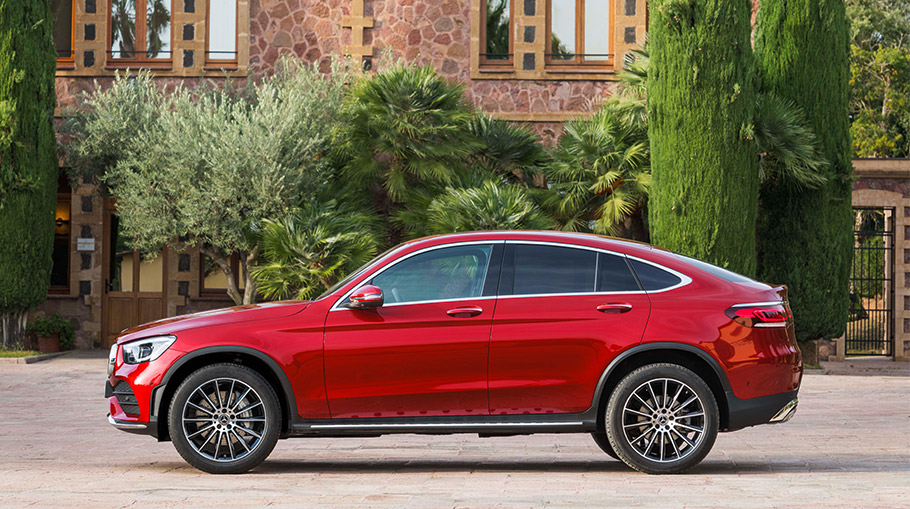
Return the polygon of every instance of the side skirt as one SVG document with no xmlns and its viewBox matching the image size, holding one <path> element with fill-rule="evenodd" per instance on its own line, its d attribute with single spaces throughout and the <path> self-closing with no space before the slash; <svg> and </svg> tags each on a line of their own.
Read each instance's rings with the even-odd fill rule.
<svg viewBox="0 0 910 509">
<path fill-rule="evenodd" d="M 355 437 L 376 436 L 387 434 L 419 434 L 434 435 L 464 433 L 476 433 L 483 437 L 521 435 L 539 433 L 582 433 L 596 430 L 596 418 L 587 412 L 574 414 L 553 414 L 476 416 L 379 418 L 375 419 L 327 419 L 303 421 L 293 424 L 289 436 Z"/>
</svg>

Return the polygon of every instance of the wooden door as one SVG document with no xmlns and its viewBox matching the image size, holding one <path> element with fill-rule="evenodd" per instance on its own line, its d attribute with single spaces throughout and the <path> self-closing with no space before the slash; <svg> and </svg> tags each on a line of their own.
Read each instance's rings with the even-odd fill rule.
<svg viewBox="0 0 910 509">
<path fill-rule="evenodd" d="M 166 317 L 165 291 L 167 287 L 167 248 L 163 249 L 156 258 L 150 261 L 143 261 L 140 252 L 129 247 L 127 239 L 122 231 L 112 202 L 107 202 L 105 206 L 103 255 L 104 259 L 103 270 L 104 295 L 102 305 L 102 336 L 105 348 L 114 343 L 118 334 L 124 329 Z"/>
</svg>

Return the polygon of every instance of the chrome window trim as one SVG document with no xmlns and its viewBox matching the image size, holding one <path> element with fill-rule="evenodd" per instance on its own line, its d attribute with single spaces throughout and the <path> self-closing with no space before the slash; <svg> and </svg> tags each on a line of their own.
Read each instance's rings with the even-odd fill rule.
<svg viewBox="0 0 910 509">
<path fill-rule="evenodd" d="M 366 279 L 372 279 L 399 263 L 419 254 L 444 248 L 474 245 L 490 245 L 501 244 L 505 242 L 504 240 L 483 240 L 479 241 L 467 241 L 431 246 L 423 248 L 403 256 L 397 259 L 373 273 L 368 275 Z M 431 300 L 383 304 L 383 307 L 390 307 L 404 305 L 421 304 L 439 302 L 451 302 L 455 301 L 489 299 L 496 297 L 494 296 L 481 296 L 452 299 L 447 299 Z M 340 297 L 333 305 L 329 311 L 347 310 L 348 308 L 339 306 L 348 299 L 349 295 L 362 285 L 358 283 Z M 489 268 L 489 261 L 488 259 L 487 271 Z M 485 278 L 488 272 L 484 273 Z M 370 272 L 367 269 L 365 273 Z"/>
<path fill-rule="evenodd" d="M 552 246 L 579 249 L 603 253 L 634 260 L 651 265 L 657 268 L 668 272 L 680 278 L 680 282 L 672 286 L 657 290 L 649 291 L 643 290 L 625 291 L 581 292 L 484 296 L 471 298 L 445 299 L 383 304 L 383 307 L 464 301 L 469 300 L 488 300 L 492 299 L 582 296 L 611 295 L 643 295 L 667 292 L 687 285 L 692 282 L 692 278 L 680 272 L 649 260 L 604 248 L 572 244 L 563 242 L 508 239 L 491 239 L 475 241 L 465 241 L 432 246 L 415 251 L 398 259 L 370 275 L 368 279 L 375 277 L 398 263 L 418 254 L 438 249 L 468 245 L 501 244 L 520 245 L 518 244 Z M 343 294 L 333 305 L 328 312 L 351 309 L 340 306 L 354 291 L 362 285 L 358 284 Z M 595 290 L 597 273 L 595 269 Z"/>
</svg>

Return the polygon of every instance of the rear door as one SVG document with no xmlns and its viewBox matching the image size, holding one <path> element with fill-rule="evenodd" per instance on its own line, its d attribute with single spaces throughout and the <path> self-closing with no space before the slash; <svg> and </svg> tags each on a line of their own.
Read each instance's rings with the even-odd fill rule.
<svg viewBox="0 0 910 509">
<path fill-rule="evenodd" d="M 590 407 L 597 382 L 607 364 L 620 351 L 631 345 L 640 343 L 650 312 L 650 302 L 632 272 L 625 255 L 576 246 L 548 243 L 508 242 L 505 249 L 500 293 L 493 319 L 490 349 L 490 410 L 492 414 L 513 414 L 568 413 L 583 412 Z"/>
</svg>

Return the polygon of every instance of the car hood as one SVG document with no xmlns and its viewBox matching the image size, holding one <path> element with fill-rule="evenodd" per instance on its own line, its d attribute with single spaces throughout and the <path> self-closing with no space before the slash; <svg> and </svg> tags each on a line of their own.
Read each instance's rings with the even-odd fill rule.
<svg viewBox="0 0 910 509">
<path fill-rule="evenodd" d="M 162 319 L 133 327 L 122 332 L 118 338 L 118 344 L 136 339 L 158 335 L 176 334 L 180 331 L 212 325 L 219 325 L 285 317 L 298 313 L 309 305 L 311 301 L 281 301 L 232 307 L 200 312 Z"/>
</svg>

